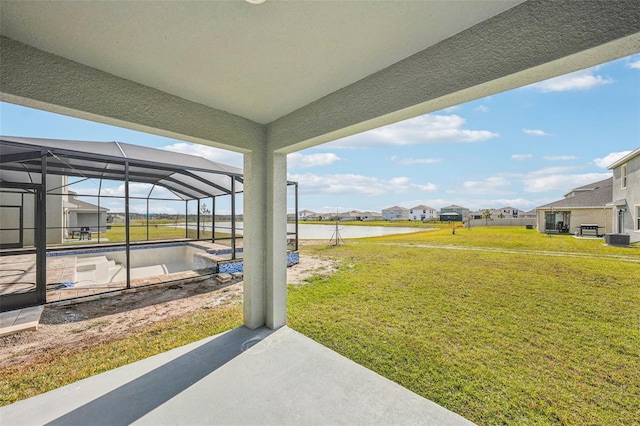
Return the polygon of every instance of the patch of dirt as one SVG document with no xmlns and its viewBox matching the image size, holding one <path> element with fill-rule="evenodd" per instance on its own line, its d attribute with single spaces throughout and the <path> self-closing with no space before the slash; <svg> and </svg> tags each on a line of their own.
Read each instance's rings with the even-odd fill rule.
<svg viewBox="0 0 640 426">
<path fill-rule="evenodd" d="M 241 302 L 243 287 L 242 281 L 220 284 L 214 279 L 207 279 L 203 281 L 147 290 L 64 306 L 46 305 L 37 331 L 27 331 L 7 336 L 0 337 L 0 369 L 23 361 L 27 362 L 41 351 L 60 348 L 80 348 L 106 342 L 127 334 L 133 333 L 142 326 L 148 325 L 165 319 L 184 316 L 198 310 L 214 308 L 217 306 Z M 316 275 L 327 276 L 338 269 L 335 261 L 300 255 L 300 263 L 287 269 L 287 283 L 302 285 L 306 279 Z"/>
</svg>

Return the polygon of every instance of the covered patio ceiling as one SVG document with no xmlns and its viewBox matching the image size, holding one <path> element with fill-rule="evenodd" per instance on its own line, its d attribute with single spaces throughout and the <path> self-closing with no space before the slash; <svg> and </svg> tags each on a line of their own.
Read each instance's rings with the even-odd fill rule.
<svg viewBox="0 0 640 426">
<path fill-rule="evenodd" d="M 297 2 L 268 0 L 259 6 L 242 1 L 208 2 L 114 2 L 22 1 L 2 0 L 0 17 L 2 100 L 243 152 L 252 149 L 256 138 L 272 149 L 286 153 L 597 64 L 637 52 L 640 45 L 640 6 L 638 2 L 568 1 L 455 1 Z M 74 88 L 61 99 L 54 94 L 68 88 L 71 80 Z"/>
<path fill-rule="evenodd" d="M 2 1 L 2 34 L 31 46 L 187 100 L 243 117 L 260 124 L 266 124 L 462 31 L 518 4 L 524 0 L 483 2 L 472 1 L 450 2 L 288 2 L 268 0 L 265 4 L 254 6 L 241 1 L 179 2 L 38 2 Z"/>
</svg>

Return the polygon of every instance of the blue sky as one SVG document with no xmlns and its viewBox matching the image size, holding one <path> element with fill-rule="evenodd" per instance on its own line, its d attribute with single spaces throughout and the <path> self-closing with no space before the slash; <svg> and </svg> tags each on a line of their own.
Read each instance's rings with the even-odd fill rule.
<svg viewBox="0 0 640 426">
<path fill-rule="evenodd" d="M 377 211 L 396 204 L 408 208 L 422 204 L 438 209 L 449 204 L 459 204 L 473 210 L 511 206 L 525 210 L 559 199 L 571 188 L 609 177 L 607 166 L 626 153 L 640 146 L 640 55 L 635 55 L 589 69 L 474 101 L 289 155 L 289 179 L 300 182 L 300 208 L 320 212 L 353 210 Z M 4 135 L 103 141 L 118 141 L 200 155 L 213 160 L 242 167 L 242 156 L 235 153 L 0 102 L 0 133 Z"/>
</svg>

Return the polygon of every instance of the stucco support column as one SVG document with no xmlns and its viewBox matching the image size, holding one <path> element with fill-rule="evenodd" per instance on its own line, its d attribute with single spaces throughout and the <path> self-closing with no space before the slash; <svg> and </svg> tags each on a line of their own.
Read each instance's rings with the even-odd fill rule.
<svg viewBox="0 0 640 426">
<path fill-rule="evenodd" d="M 286 188 L 286 155 L 273 153 L 261 146 L 244 156 L 244 321 L 246 327 L 253 328 L 265 325 L 274 330 L 286 324 Z"/>
</svg>

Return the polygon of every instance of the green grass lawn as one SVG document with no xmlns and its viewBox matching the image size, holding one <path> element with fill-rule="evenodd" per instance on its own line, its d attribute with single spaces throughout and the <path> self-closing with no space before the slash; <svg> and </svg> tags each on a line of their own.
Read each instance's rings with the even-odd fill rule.
<svg viewBox="0 0 640 426">
<path fill-rule="evenodd" d="M 604 246 L 602 240 L 586 240 L 565 236 L 549 236 L 521 228 L 490 228 L 457 229 L 454 236 L 449 226 L 438 230 L 358 240 L 339 246 L 303 246 L 303 254 L 335 258 L 341 263 L 338 272 L 330 277 L 310 279 L 306 285 L 289 287 L 287 324 L 302 333 L 419 394 L 480 424 L 570 424 L 619 425 L 638 424 L 640 409 L 640 247 L 618 248 Z M 0 406 L 240 325 L 241 306 L 231 305 L 141 329 L 136 334 L 105 344 L 59 353 L 42 353 L 35 363 L 0 369 Z"/>
<path fill-rule="evenodd" d="M 342 226 L 372 226 L 395 227 L 405 227 L 428 228 L 434 228 L 451 227 L 451 224 L 447 223 L 433 222 L 424 223 L 419 221 L 392 221 L 381 220 L 377 221 L 341 221 L 338 223 Z M 326 225 L 330 226 L 335 224 L 335 221 L 305 221 L 299 221 L 299 224 L 305 224 Z M 460 221 L 455 224 L 460 225 Z"/>
<path fill-rule="evenodd" d="M 635 424 L 640 416 L 640 333 L 638 313 L 640 295 L 640 249 L 605 247 L 600 240 L 581 240 L 511 228 L 458 229 L 455 236 L 447 229 L 416 234 L 374 238 L 337 247 L 313 246 L 306 248 L 312 254 L 340 259 L 340 272 L 326 279 L 311 280 L 307 286 L 289 288 L 289 326 L 419 394 L 480 424 Z M 535 251 L 589 252 L 594 258 L 551 256 Z M 502 248 L 509 252 L 458 249 L 463 246 Z"/>
<path fill-rule="evenodd" d="M 169 223 L 165 221 L 150 221 L 148 229 L 145 221 L 141 220 L 131 221 L 130 232 L 130 239 L 132 242 L 139 241 L 147 241 L 177 239 L 181 239 L 188 238 L 193 239 L 197 238 L 197 231 L 194 229 L 188 229 L 188 235 L 183 226 L 171 226 L 173 222 Z M 125 226 L 122 222 L 117 224 L 112 224 L 110 229 L 105 232 L 100 234 L 100 239 L 104 238 L 106 242 L 125 242 Z M 205 239 L 211 238 L 211 231 L 201 229 L 200 234 L 200 238 Z M 216 232 L 216 239 L 230 238 L 230 234 L 226 233 Z M 79 240 L 67 243 L 64 245 L 83 243 Z M 98 237 L 94 234 L 93 239 Z"/>
<path fill-rule="evenodd" d="M 23 363 L 0 369 L 0 406 L 6 405 L 139 360 L 181 346 L 197 341 L 218 333 L 240 326 L 242 322 L 242 305 L 236 303 L 194 313 L 185 317 L 169 319 L 148 326 L 140 327 L 132 333 L 110 342 L 91 345 L 83 344 L 74 351 L 67 348 L 41 352 L 33 362 Z"/>
</svg>

